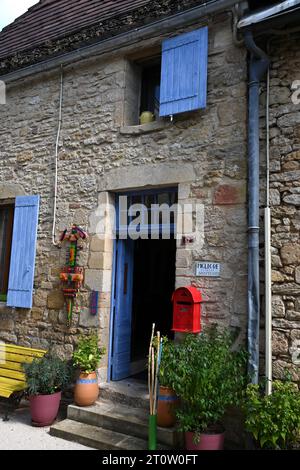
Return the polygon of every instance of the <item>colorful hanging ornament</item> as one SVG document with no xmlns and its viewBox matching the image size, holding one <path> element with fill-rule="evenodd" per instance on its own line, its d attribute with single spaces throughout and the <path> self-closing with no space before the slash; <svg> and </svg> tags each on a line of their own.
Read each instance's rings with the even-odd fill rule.
<svg viewBox="0 0 300 470">
<path fill-rule="evenodd" d="M 78 250 L 82 250 L 83 246 L 78 244 L 79 240 L 86 240 L 88 237 L 87 233 L 83 231 L 80 227 L 73 225 L 70 231 L 65 229 L 60 238 L 60 243 L 66 241 L 70 241 L 66 265 L 61 272 L 60 276 L 63 286 L 63 292 L 65 297 L 67 308 L 67 325 L 70 326 L 72 321 L 73 309 L 76 297 L 82 285 L 84 277 L 82 267 L 77 266 L 77 260 Z"/>
</svg>

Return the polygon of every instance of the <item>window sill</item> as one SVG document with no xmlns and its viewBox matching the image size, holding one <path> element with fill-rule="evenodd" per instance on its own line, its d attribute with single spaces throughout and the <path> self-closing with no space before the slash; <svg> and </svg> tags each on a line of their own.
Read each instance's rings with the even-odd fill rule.
<svg viewBox="0 0 300 470">
<path fill-rule="evenodd" d="M 170 122 L 166 121 L 155 121 L 148 123 L 139 125 L 131 126 L 124 126 L 120 128 L 120 134 L 125 135 L 140 135 L 157 131 L 162 130 L 166 128 L 170 128 L 172 124 Z"/>
</svg>

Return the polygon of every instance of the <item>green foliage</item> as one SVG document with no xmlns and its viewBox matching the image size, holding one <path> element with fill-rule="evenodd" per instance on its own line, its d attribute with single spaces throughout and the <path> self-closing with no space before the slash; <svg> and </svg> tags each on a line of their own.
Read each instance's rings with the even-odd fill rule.
<svg viewBox="0 0 300 470">
<path fill-rule="evenodd" d="M 244 409 L 246 416 L 246 429 L 251 432 L 255 439 L 259 444 L 261 448 L 282 449 L 288 448 L 296 441 L 299 436 L 300 430 L 300 393 L 291 382 L 274 381 L 272 394 L 268 396 L 263 394 L 262 388 L 258 385 L 248 385 L 246 392 L 246 398 L 244 404 Z"/>
<path fill-rule="evenodd" d="M 27 385 L 27 390 L 30 395 L 49 395 L 65 389 L 70 383 L 72 376 L 72 367 L 65 361 L 56 356 L 49 354 L 47 354 L 41 358 L 36 358 L 30 363 L 26 363 L 22 364 L 25 373 Z"/>
<path fill-rule="evenodd" d="M 88 374 L 95 371 L 98 367 L 101 358 L 106 352 L 105 348 L 99 348 L 98 343 L 98 339 L 96 334 L 92 334 L 87 336 L 82 336 L 79 340 L 78 345 L 76 349 L 73 354 L 73 365 L 79 367 L 81 371 Z"/>
<path fill-rule="evenodd" d="M 179 346 L 165 336 L 162 339 L 162 350 L 160 366 L 159 373 L 159 382 L 161 386 L 169 387 L 173 390 L 177 380 L 177 363 L 179 352 Z"/>
<path fill-rule="evenodd" d="M 174 390 L 181 399 L 181 406 L 177 413 L 180 429 L 185 432 L 189 431 L 199 434 L 205 430 L 214 431 L 220 423 L 228 406 L 239 403 L 242 397 L 242 392 L 246 385 L 246 370 L 247 355 L 245 351 L 232 351 L 232 336 L 227 332 L 221 332 L 215 326 L 208 328 L 199 335 L 187 335 L 178 348 L 176 362 L 177 380 L 174 384 Z"/>
</svg>

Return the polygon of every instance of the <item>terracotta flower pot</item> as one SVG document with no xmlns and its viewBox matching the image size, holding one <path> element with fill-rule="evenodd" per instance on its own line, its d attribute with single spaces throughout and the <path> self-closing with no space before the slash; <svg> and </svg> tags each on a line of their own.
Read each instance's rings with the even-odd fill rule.
<svg viewBox="0 0 300 470">
<path fill-rule="evenodd" d="M 223 450 L 224 446 L 224 432 L 215 434 L 209 434 L 201 433 L 199 442 L 195 443 L 194 438 L 194 432 L 185 432 L 186 450 Z"/>
<path fill-rule="evenodd" d="M 179 402 L 179 400 L 175 393 L 170 387 L 160 386 L 159 391 L 157 407 L 157 425 L 163 427 L 170 427 L 175 425 L 176 417 L 175 412 Z"/>
<path fill-rule="evenodd" d="M 99 393 L 99 388 L 98 383 L 97 376 L 96 372 L 93 372 L 89 374 L 84 373 L 80 373 L 79 377 L 76 383 L 74 391 L 74 400 L 77 405 L 82 406 L 89 406 L 93 404 L 97 400 Z"/>
<path fill-rule="evenodd" d="M 49 426 L 53 423 L 57 416 L 61 399 L 61 392 L 59 392 L 49 395 L 38 395 L 29 397 L 31 418 L 32 420 L 32 425 L 38 427 Z"/>
</svg>

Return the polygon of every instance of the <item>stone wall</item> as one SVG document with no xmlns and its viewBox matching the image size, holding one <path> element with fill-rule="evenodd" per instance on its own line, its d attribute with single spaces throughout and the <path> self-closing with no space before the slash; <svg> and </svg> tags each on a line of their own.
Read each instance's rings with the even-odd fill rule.
<svg viewBox="0 0 300 470">
<path fill-rule="evenodd" d="M 57 233 L 75 222 L 89 231 L 90 238 L 80 256 L 80 264 L 85 267 L 85 285 L 78 298 L 78 303 L 71 327 L 67 328 L 62 296 L 59 283 L 59 272 L 65 262 L 66 248 L 59 250 L 50 243 L 53 215 L 54 156 L 58 117 L 60 70 L 45 74 L 8 86 L 8 103 L 1 109 L 0 122 L 0 199 L 9 181 L 21 186 L 23 194 L 41 194 L 35 281 L 34 308 L 29 311 L 7 309 L 3 304 L 0 309 L 0 339 L 20 344 L 54 349 L 63 355 L 69 357 L 80 333 L 96 328 L 100 330 L 100 340 L 108 349 L 112 259 L 112 242 L 97 239 L 94 227 L 94 216 L 99 202 L 110 202 L 110 191 L 168 184 L 179 184 L 179 200 L 184 203 L 197 202 L 204 205 L 205 240 L 203 246 L 194 244 L 185 247 L 178 241 L 176 268 L 176 286 L 192 284 L 204 291 L 203 323 L 215 321 L 237 329 L 241 340 L 245 338 L 247 315 L 246 308 L 247 284 L 246 160 L 247 76 L 246 51 L 233 45 L 230 20 L 223 17 L 209 24 L 208 104 L 206 109 L 176 117 L 173 123 L 124 129 L 124 101 L 127 79 L 127 54 L 135 51 L 121 51 L 109 57 L 105 56 L 68 67 L 64 71 L 64 92 L 61 135 L 59 150 L 58 183 Z M 195 277 L 195 260 L 219 261 L 222 265 L 221 277 L 212 279 Z M 89 308 L 90 289 L 100 290 L 99 317 L 90 317 Z M 107 354 L 102 362 L 100 380 L 106 379 Z M 138 50 L 149 47 L 148 43 L 138 43 Z M 152 45 L 158 45 L 162 38 L 155 38 Z"/>
<path fill-rule="evenodd" d="M 300 381 L 300 243 L 299 231 L 300 227 L 300 105 L 292 103 L 292 83 L 300 78 L 299 72 L 300 66 L 299 35 L 292 35 L 289 39 L 283 38 L 272 40 L 270 52 L 271 59 L 270 86 L 270 170 L 270 200 L 272 211 L 272 250 L 273 336 L 274 377 L 281 379 L 284 375 L 287 368 L 295 381 Z"/>
</svg>

